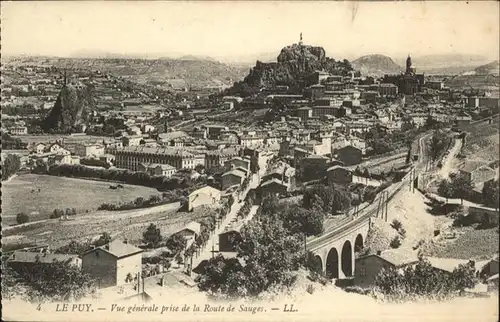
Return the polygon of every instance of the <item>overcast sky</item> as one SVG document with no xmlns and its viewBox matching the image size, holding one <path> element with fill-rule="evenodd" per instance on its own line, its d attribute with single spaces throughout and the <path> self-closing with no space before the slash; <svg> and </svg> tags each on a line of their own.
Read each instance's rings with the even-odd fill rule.
<svg viewBox="0 0 500 322">
<path fill-rule="evenodd" d="M 78 1 L 74 2 L 2 2 L 1 46 L 3 54 L 36 54 L 66 56 L 84 50 L 124 54 L 157 53 L 190 54 L 229 58 L 269 52 L 276 52 L 286 45 L 298 42 L 299 33 L 303 32 L 304 44 L 321 45 L 326 49 L 328 56 L 338 58 L 375 53 L 387 54 L 391 56 L 458 53 L 483 55 L 498 60 L 499 44 L 499 5 L 497 1 L 487 2 L 382 2 L 256 2 L 122 2 Z"/>
</svg>

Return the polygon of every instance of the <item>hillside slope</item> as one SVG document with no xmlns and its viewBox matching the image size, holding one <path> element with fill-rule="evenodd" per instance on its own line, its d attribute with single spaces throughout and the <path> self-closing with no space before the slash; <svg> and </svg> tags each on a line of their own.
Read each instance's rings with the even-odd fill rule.
<svg viewBox="0 0 500 322">
<path fill-rule="evenodd" d="M 403 68 L 395 63 L 390 57 L 377 54 L 369 55 L 363 56 L 353 61 L 352 65 L 355 69 L 360 71 L 362 75 L 371 76 L 382 76 L 385 74 L 395 74 L 403 71 Z"/>
<path fill-rule="evenodd" d="M 179 59 L 168 58 L 160 59 L 82 59 L 60 58 L 53 64 L 60 68 L 77 68 L 97 70 L 126 78 L 142 84 L 152 83 L 156 85 L 168 84 L 170 80 L 180 80 L 187 84 L 188 87 L 200 88 L 205 86 L 226 84 L 230 85 L 235 81 L 241 80 L 248 69 L 238 68 L 224 64 L 214 60 L 190 56 L 186 56 Z"/>
<path fill-rule="evenodd" d="M 499 75 L 500 71 L 500 61 L 498 60 L 497 60 L 490 63 L 483 65 L 480 66 L 474 69 L 475 74 L 478 75 L 491 75 L 489 74 L 495 75 Z"/>
</svg>

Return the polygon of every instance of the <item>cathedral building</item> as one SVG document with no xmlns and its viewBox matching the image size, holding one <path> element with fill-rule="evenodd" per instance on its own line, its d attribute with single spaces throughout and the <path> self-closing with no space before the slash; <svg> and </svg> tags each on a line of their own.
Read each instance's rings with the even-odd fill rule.
<svg viewBox="0 0 500 322">
<path fill-rule="evenodd" d="M 404 74 L 402 73 L 398 75 L 385 75 L 383 79 L 383 83 L 392 83 L 398 87 L 398 92 L 407 95 L 413 95 L 417 93 L 421 92 L 424 84 L 424 74 L 416 74 L 416 68 L 412 67 L 412 61 L 409 55 L 406 62 L 406 70 Z"/>
</svg>

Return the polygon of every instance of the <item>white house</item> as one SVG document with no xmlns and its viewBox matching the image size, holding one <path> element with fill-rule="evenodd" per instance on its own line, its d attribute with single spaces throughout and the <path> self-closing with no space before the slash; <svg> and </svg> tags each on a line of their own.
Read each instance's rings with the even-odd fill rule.
<svg viewBox="0 0 500 322">
<path fill-rule="evenodd" d="M 188 210 L 190 211 L 197 207 L 204 205 L 213 205 L 219 202 L 221 197 L 221 191 L 209 186 L 204 187 L 194 191 L 189 195 L 188 202 Z"/>
</svg>

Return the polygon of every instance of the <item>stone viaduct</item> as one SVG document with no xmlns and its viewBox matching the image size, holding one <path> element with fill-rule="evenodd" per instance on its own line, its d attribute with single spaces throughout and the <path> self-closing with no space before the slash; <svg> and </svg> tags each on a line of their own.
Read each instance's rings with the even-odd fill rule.
<svg viewBox="0 0 500 322">
<path fill-rule="evenodd" d="M 340 279 L 345 278 L 352 277 L 355 270 L 355 253 L 363 249 L 371 223 L 371 218 L 368 216 L 356 219 L 352 219 L 352 222 L 342 226 L 322 236 L 307 243 L 307 250 L 314 254 L 315 267 L 321 268 L 321 272 L 328 278 Z"/>
</svg>

